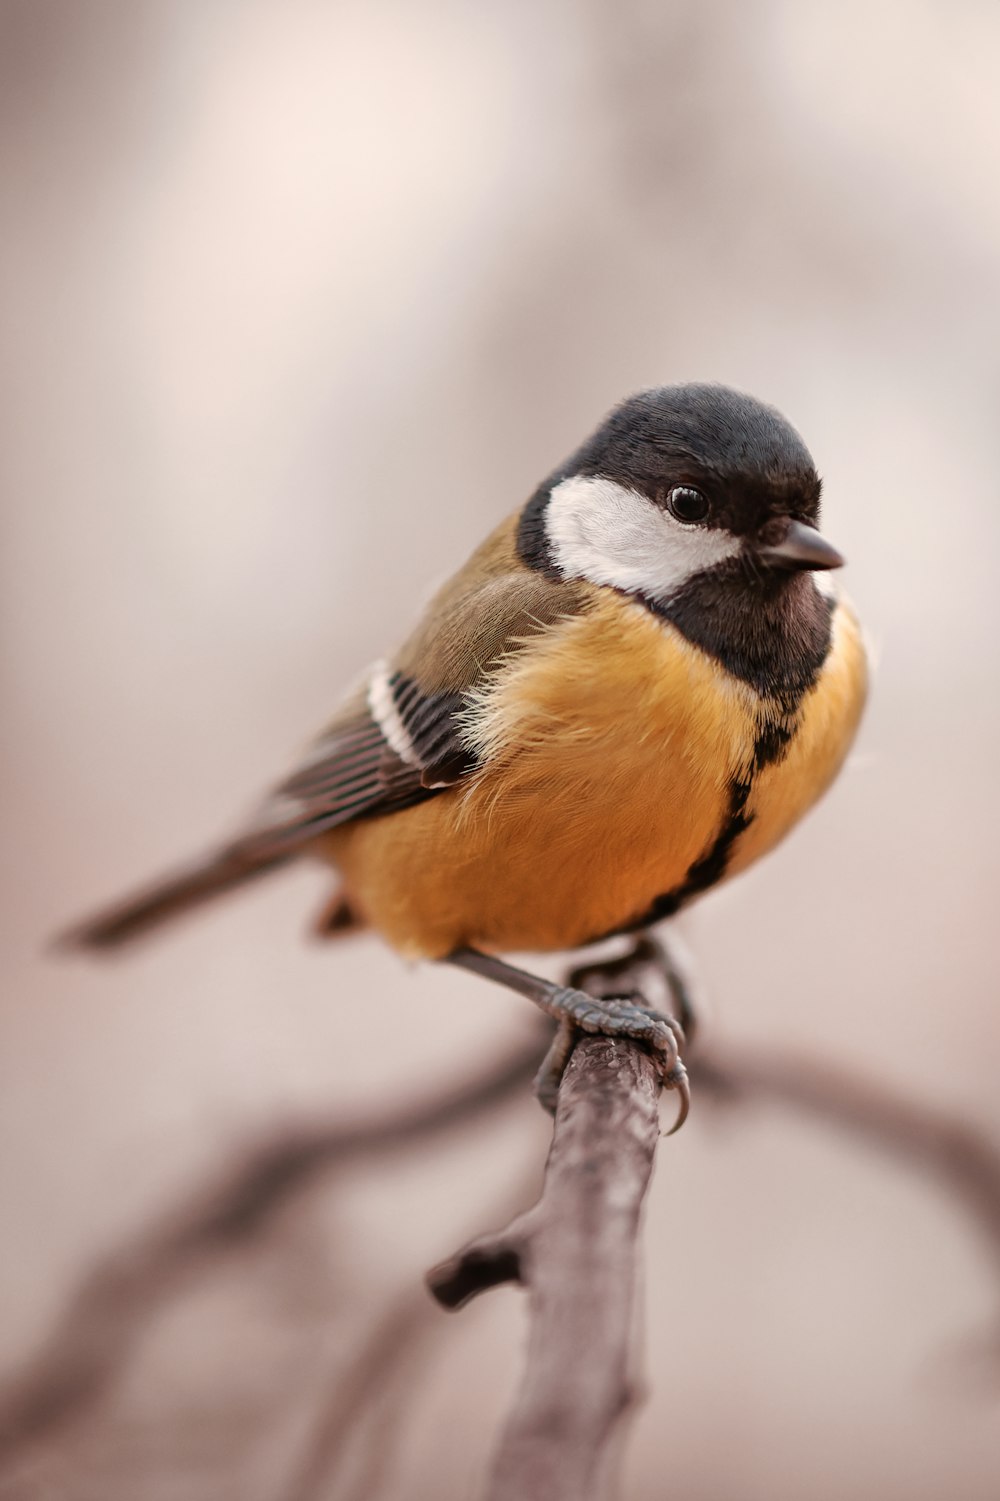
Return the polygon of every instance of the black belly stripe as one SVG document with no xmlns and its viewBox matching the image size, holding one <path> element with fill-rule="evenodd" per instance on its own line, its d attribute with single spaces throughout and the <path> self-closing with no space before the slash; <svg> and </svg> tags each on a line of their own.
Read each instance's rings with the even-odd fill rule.
<svg viewBox="0 0 1000 1501">
<path fill-rule="evenodd" d="M 728 809 L 722 828 L 705 855 L 690 867 L 683 882 L 672 890 L 658 896 L 641 916 L 618 931 L 623 932 L 633 931 L 673 915 L 688 901 L 717 883 L 724 876 L 735 841 L 753 821 L 753 814 L 746 813 L 746 806 L 753 784 L 753 776 L 745 780 L 737 780 L 731 783 Z"/>
<path fill-rule="evenodd" d="M 777 763 L 786 755 L 797 726 L 794 716 L 782 715 L 777 718 L 765 718 L 759 725 L 751 759 L 749 775 L 735 778 L 730 782 L 727 811 L 720 831 L 705 854 L 692 865 L 680 885 L 656 897 L 640 916 L 601 938 L 633 932 L 674 915 L 690 900 L 715 885 L 725 874 L 737 839 L 753 822 L 754 815 L 747 812 L 747 806 L 757 772 L 768 765 Z"/>
</svg>

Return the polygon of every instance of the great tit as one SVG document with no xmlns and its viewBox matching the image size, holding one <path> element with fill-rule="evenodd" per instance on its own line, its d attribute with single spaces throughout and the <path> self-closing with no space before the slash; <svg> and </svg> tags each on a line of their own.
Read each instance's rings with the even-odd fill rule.
<svg viewBox="0 0 1000 1501">
<path fill-rule="evenodd" d="M 519 990 L 572 1027 L 637 1037 L 657 1049 L 668 1082 L 686 1089 L 670 1020 L 626 1000 L 604 1003 L 517 970 L 498 956 L 507 951 L 559 951 L 649 927 L 772 849 L 829 786 L 853 741 L 867 692 L 866 655 L 857 619 L 828 578 L 844 559 L 818 532 L 821 481 L 801 437 L 774 408 L 724 386 L 687 383 L 633 394 L 493 532 L 431 602 L 416 629 L 395 655 L 380 661 L 247 825 L 210 854 L 72 930 L 66 941 L 89 950 L 112 948 L 175 915 L 302 855 L 317 856 L 339 872 L 339 888 L 319 927 L 326 934 L 370 924 L 405 957 L 455 962 Z"/>
</svg>

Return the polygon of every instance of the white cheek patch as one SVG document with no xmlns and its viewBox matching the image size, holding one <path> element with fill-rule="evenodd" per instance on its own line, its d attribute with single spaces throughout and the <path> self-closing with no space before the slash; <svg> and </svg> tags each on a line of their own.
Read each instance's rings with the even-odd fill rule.
<svg viewBox="0 0 1000 1501">
<path fill-rule="evenodd" d="M 661 600 L 677 592 L 692 576 L 739 554 L 741 542 L 727 532 L 682 524 L 643 495 L 606 478 L 574 475 L 553 487 L 546 511 L 546 532 L 553 559 L 565 578 L 580 578 Z"/>
</svg>

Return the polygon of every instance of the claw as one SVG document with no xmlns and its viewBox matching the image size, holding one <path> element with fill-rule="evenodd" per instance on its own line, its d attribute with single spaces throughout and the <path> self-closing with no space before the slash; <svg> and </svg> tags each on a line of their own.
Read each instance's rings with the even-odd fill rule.
<svg viewBox="0 0 1000 1501">
<path fill-rule="evenodd" d="M 663 1077 L 663 1084 L 665 1088 L 676 1090 L 680 1097 L 677 1117 L 674 1124 L 665 1135 L 672 1136 L 684 1125 L 689 1113 L 691 1101 L 689 1077 L 683 1064 L 679 1060 L 670 1071 Z"/>
<path fill-rule="evenodd" d="M 674 1017 L 664 1014 L 664 1019 L 672 1032 L 679 1050 L 683 1051 L 687 1044 L 687 1037 L 684 1029 L 681 1023 Z"/>
</svg>

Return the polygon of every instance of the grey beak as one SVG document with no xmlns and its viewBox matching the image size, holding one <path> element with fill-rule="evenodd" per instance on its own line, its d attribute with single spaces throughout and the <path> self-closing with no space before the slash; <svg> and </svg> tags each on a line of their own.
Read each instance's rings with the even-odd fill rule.
<svg viewBox="0 0 1000 1501">
<path fill-rule="evenodd" d="M 845 564 L 844 556 L 835 548 L 812 526 L 797 520 L 790 520 L 783 537 L 775 542 L 757 544 L 755 551 L 760 559 L 773 566 L 790 570 L 827 570 L 839 568 Z"/>
</svg>

